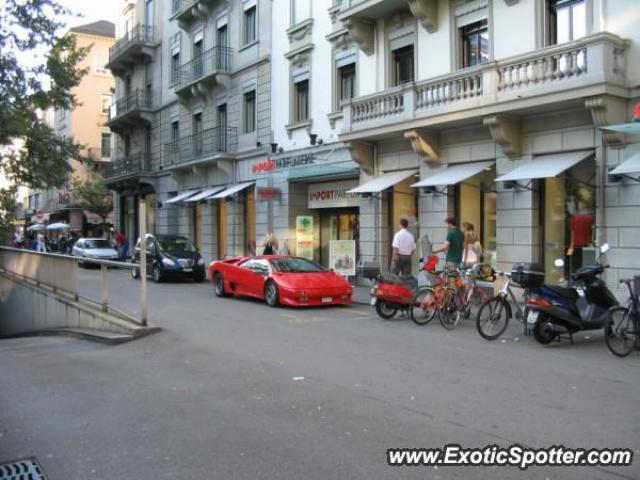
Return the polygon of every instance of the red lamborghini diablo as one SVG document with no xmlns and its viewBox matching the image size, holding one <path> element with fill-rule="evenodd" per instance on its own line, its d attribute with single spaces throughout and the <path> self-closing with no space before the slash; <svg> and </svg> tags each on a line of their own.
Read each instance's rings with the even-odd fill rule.
<svg viewBox="0 0 640 480">
<path fill-rule="evenodd" d="M 209 267 L 209 277 L 213 283 L 215 294 L 220 297 L 231 295 L 246 296 L 264 299 L 268 305 L 309 306 L 346 304 L 351 302 L 353 287 L 340 275 L 314 262 L 300 257 L 284 256 L 256 256 L 252 257 L 241 257 L 213 262 Z"/>
</svg>

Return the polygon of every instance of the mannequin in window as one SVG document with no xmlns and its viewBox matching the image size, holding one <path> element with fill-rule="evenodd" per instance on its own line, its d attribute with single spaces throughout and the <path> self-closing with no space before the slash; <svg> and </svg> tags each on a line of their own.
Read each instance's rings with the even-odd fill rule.
<svg viewBox="0 0 640 480">
<path fill-rule="evenodd" d="M 586 187 L 581 187 L 577 193 L 577 210 L 570 215 L 570 231 L 571 235 L 570 244 L 567 254 L 570 258 L 571 262 L 571 271 L 573 272 L 582 266 L 582 248 L 593 245 L 593 229 L 595 222 L 595 217 L 590 208 L 592 194 Z"/>
</svg>

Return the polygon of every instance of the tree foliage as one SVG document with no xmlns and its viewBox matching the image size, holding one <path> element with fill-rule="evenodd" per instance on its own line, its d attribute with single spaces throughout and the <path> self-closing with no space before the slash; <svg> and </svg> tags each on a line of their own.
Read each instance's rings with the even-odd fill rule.
<svg viewBox="0 0 640 480">
<path fill-rule="evenodd" d="M 44 121 L 41 113 L 50 109 L 72 109 L 76 104 L 76 99 L 72 91 L 80 82 L 86 71 L 77 67 L 79 62 L 86 56 L 88 48 L 77 48 L 74 35 L 64 35 L 64 24 L 60 19 L 72 14 L 55 0 L 1 0 L 0 5 L 0 152 L 0 167 L 14 185 L 21 185 L 36 189 L 61 186 L 68 178 L 70 171 L 69 158 L 84 160 L 81 150 L 82 146 L 74 143 L 72 139 L 59 137 Z M 1 147 L 12 144 L 15 139 L 23 139 L 23 147 L 17 151 Z M 1 197 L 11 192 L 0 192 L 0 205 L 5 203 Z"/>
<path fill-rule="evenodd" d="M 84 209 L 101 217 L 104 225 L 107 217 L 113 208 L 113 195 L 104 184 L 102 178 L 98 173 L 92 172 L 89 176 L 84 179 L 74 178 L 72 181 L 72 194 L 74 199 L 74 203 Z"/>
</svg>

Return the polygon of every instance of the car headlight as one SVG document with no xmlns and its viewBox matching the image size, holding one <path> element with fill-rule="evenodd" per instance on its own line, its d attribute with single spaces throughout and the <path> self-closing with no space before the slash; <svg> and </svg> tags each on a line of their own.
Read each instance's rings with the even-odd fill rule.
<svg viewBox="0 0 640 480">
<path fill-rule="evenodd" d="M 163 265 L 170 268 L 175 266 L 174 262 L 170 259 L 166 257 L 163 257 L 162 260 Z"/>
<path fill-rule="evenodd" d="M 200 267 L 201 266 L 205 264 L 205 262 L 203 258 L 199 258 L 197 263 Z"/>
</svg>

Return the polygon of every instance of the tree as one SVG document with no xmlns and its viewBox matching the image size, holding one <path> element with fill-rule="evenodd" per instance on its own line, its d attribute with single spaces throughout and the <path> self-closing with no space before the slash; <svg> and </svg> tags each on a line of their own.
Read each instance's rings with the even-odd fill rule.
<svg viewBox="0 0 640 480">
<path fill-rule="evenodd" d="M 72 194 L 74 199 L 74 203 L 83 209 L 102 217 L 103 235 L 106 219 L 113 209 L 113 195 L 111 191 L 106 188 L 100 175 L 96 172 L 92 172 L 84 179 L 74 178 L 72 181 Z"/>
<path fill-rule="evenodd" d="M 60 137 L 45 123 L 39 113 L 52 109 L 72 109 L 77 103 L 72 91 L 79 83 L 86 71 L 76 66 L 86 56 L 88 48 L 77 48 L 74 36 L 63 34 L 64 23 L 59 20 L 72 13 L 60 5 L 57 0 L 1 0 L 0 5 L 0 147 L 9 145 L 16 139 L 23 139 L 23 146 L 20 150 L 1 149 L 0 166 L 12 184 L 38 189 L 61 186 L 68 178 L 70 171 L 69 159 L 86 160 L 81 153 L 82 145 L 75 144 L 72 139 Z M 0 205 L 6 204 L 5 196 L 10 195 L 11 191 L 0 191 Z"/>
</svg>

